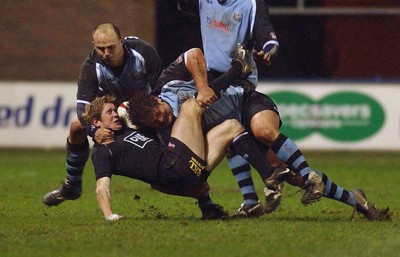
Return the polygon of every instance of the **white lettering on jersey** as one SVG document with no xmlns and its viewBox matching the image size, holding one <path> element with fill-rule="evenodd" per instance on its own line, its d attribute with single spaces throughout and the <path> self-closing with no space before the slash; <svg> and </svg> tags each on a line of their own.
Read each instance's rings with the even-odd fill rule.
<svg viewBox="0 0 400 257">
<path fill-rule="evenodd" d="M 131 134 L 124 138 L 124 141 L 132 144 L 138 147 L 143 149 L 147 143 L 148 143 L 154 140 L 143 135 L 136 131 L 132 133 Z"/>
</svg>

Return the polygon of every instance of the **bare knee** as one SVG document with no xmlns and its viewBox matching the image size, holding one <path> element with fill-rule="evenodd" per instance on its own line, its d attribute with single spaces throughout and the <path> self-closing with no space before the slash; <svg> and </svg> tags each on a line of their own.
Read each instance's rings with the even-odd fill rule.
<svg viewBox="0 0 400 257">
<path fill-rule="evenodd" d="M 77 118 L 75 118 L 71 123 L 68 137 L 68 141 L 72 144 L 79 144 L 84 142 L 87 138 L 85 127 L 83 126 Z"/>
<path fill-rule="evenodd" d="M 179 115 L 191 115 L 201 113 L 205 110 L 204 109 L 200 107 L 200 106 L 196 101 L 196 99 L 192 98 L 191 98 L 187 100 L 182 104 Z"/>
<path fill-rule="evenodd" d="M 269 110 L 265 110 L 258 113 L 251 119 L 250 126 L 253 134 L 258 140 L 267 145 L 270 146 L 280 134 L 279 130 L 280 122 L 279 116 L 274 112 Z"/>
<path fill-rule="evenodd" d="M 225 121 L 221 124 L 223 125 L 225 130 L 228 131 L 234 135 L 236 135 L 235 136 L 244 131 L 244 128 L 240 122 L 234 119 L 229 119 Z"/>
<path fill-rule="evenodd" d="M 252 128 L 253 135 L 260 141 L 269 146 L 272 144 L 279 135 L 279 132 L 275 127 L 271 126 L 267 126 L 259 127 L 255 126 L 257 127 Z"/>
</svg>

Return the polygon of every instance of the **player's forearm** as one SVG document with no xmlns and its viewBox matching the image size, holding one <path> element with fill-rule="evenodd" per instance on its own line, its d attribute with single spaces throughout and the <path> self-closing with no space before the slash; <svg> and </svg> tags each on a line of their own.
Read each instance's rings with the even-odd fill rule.
<svg viewBox="0 0 400 257">
<path fill-rule="evenodd" d="M 86 105 L 88 105 L 80 102 L 78 102 L 76 106 L 77 117 L 83 126 L 85 126 L 89 125 L 87 121 L 83 118 L 83 114 L 85 111 Z"/>
<path fill-rule="evenodd" d="M 97 193 L 97 198 L 100 210 L 101 210 L 105 218 L 109 217 L 112 213 L 111 199 L 110 198 L 108 194 L 103 190 L 96 191 Z"/>
<path fill-rule="evenodd" d="M 186 52 L 185 63 L 187 70 L 189 71 L 193 78 L 196 86 L 198 90 L 199 91 L 203 90 L 208 87 L 207 74 L 207 70 L 205 60 L 203 55 L 200 49 L 192 49 Z"/>
<path fill-rule="evenodd" d="M 197 99 L 203 106 L 209 106 L 215 101 L 217 97 L 214 91 L 208 86 L 207 73 L 206 63 L 203 54 L 201 50 L 197 48 L 193 48 L 185 53 L 185 64 L 187 69 L 192 76 L 196 86 L 198 92 Z"/>
<path fill-rule="evenodd" d="M 256 15 L 253 33 L 254 33 L 254 37 L 256 41 L 255 49 L 258 51 L 264 50 L 264 45 L 271 41 L 276 41 L 276 44 L 279 44 L 276 36 L 274 32 L 274 29 L 269 15 L 269 11 L 264 1 L 257 1 L 257 6 Z"/>
<path fill-rule="evenodd" d="M 102 178 L 97 181 L 96 195 L 99 207 L 103 214 L 105 218 L 109 217 L 112 213 L 112 207 L 110 194 L 109 189 L 109 182 L 105 180 L 110 179 L 108 178 Z"/>
</svg>

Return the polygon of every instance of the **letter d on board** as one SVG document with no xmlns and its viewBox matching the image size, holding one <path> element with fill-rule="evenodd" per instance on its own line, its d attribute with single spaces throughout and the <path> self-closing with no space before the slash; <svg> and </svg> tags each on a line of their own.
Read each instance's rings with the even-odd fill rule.
<svg viewBox="0 0 400 257">
<path fill-rule="evenodd" d="M 15 114 L 15 123 L 17 127 L 21 127 L 25 126 L 30 122 L 32 115 L 33 98 L 31 95 L 28 99 L 27 105 L 26 106 L 22 106 L 16 109 Z"/>
<path fill-rule="evenodd" d="M 55 105 L 45 108 L 42 114 L 42 124 L 46 127 L 55 127 L 58 122 L 60 118 L 61 108 L 62 101 L 61 97 L 57 97 Z"/>
</svg>

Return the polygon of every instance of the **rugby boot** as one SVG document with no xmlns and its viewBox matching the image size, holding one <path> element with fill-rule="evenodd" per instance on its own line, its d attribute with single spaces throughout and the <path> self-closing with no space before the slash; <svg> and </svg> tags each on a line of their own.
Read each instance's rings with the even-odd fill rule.
<svg viewBox="0 0 400 257">
<path fill-rule="evenodd" d="M 67 179 L 66 178 L 62 186 L 58 189 L 48 193 L 43 197 L 43 203 L 48 206 L 56 206 L 66 200 L 74 200 L 79 198 L 81 194 L 82 190 L 82 182 L 81 180 L 77 181 L 71 181 Z"/>
<path fill-rule="evenodd" d="M 232 63 L 236 62 L 236 61 L 241 63 L 242 67 L 242 77 L 246 77 L 252 73 L 253 69 L 253 68 L 250 62 L 249 63 L 249 58 L 251 58 L 251 56 L 249 56 L 249 51 L 242 44 L 238 43 L 237 43 L 234 49 L 231 54 L 232 59 Z"/>
<path fill-rule="evenodd" d="M 302 204 L 306 206 L 315 202 L 319 201 L 322 196 L 324 195 L 325 191 L 325 186 L 322 180 L 322 175 L 314 171 L 312 171 L 308 174 L 308 178 L 303 189 L 305 189 L 305 191 L 302 197 L 301 202 Z"/>
<path fill-rule="evenodd" d="M 229 218 L 229 214 L 225 211 L 221 205 L 217 204 L 210 204 L 201 209 L 202 215 L 201 220 L 214 220 L 219 219 L 223 220 Z"/>
<path fill-rule="evenodd" d="M 258 203 L 253 205 L 242 203 L 240 207 L 235 214 L 232 215 L 232 218 L 255 218 L 264 215 L 264 209 L 262 205 L 261 205 L 259 201 Z"/>
<path fill-rule="evenodd" d="M 368 201 L 365 194 L 362 190 L 358 189 L 351 191 L 354 195 L 356 203 L 355 209 L 357 212 L 362 214 L 366 218 L 371 221 L 378 220 L 390 220 L 389 208 L 383 209 L 381 210 L 376 208 L 373 204 Z"/>
<path fill-rule="evenodd" d="M 266 200 L 265 213 L 270 213 L 276 210 L 280 204 L 282 195 L 281 193 L 283 186 L 283 182 L 286 178 L 290 171 L 288 168 L 278 167 L 277 169 L 276 167 L 273 173 L 269 178 L 264 181 L 265 185 L 264 192 L 265 198 Z"/>
<path fill-rule="evenodd" d="M 268 189 L 266 186 L 264 189 L 264 193 L 266 202 L 265 209 L 265 213 L 269 213 L 273 212 L 277 209 L 280 204 L 282 193 L 281 194 L 283 187 L 283 182 L 278 184 L 277 183 L 277 188 L 274 190 Z"/>
</svg>

